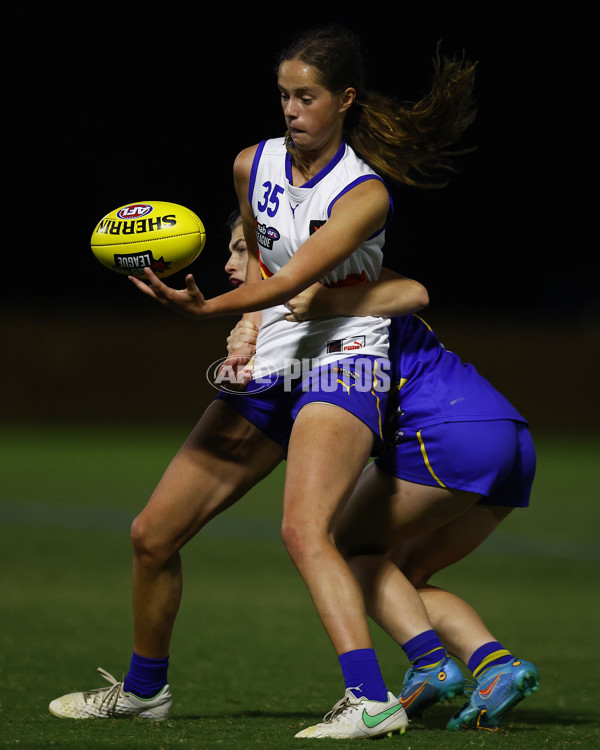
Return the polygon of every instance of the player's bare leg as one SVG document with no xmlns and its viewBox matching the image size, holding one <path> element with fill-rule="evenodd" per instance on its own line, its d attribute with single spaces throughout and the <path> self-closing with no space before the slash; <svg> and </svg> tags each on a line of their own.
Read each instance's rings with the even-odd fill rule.
<svg viewBox="0 0 600 750">
<path fill-rule="evenodd" d="M 428 583 L 432 575 L 461 559 L 478 547 L 510 512 L 512 508 L 477 505 L 477 495 L 417 485 L 385 475 L 372 465 L 367 470 L 350 502 L 339 527 L 340 542 L 347 554 L 354 554 L 350 561 L 365 591 L 370 614 L 400 643 L 402 628 L 396 624 L 403 614 L 400 607 L 404 591 L 397 578 L 378 574 L 375 562 L 382 550 L 389 550 L 390 558 L 417 588 L 426 608 L 431 623 L 450 653 L 465 663 L 477 679 L 477 685 L 469 700 L 448 722 L 448 729 L 472 728 L 495 729 L 515 704 L 539 688 L 539 672 L 532 663 L 517 659 L 496 640 L 476 611 L 458 596 Z M 401 698 L 410 717 L 434 703 L 460 693 L 457 673 L 456 689 L 449 692 L 450 672 L 428 675 L 426 680 L 412 668 L 406 673 Z M 478 696 L 481 689 L 485 702 Z"/>
<path fill-rule="evenodd" d="M 426 582 L 437 571 L 460 559 L 477 547 L 510 512 L 511 508 L 476 505 L 459 518 L 419 539 L 410 540 L 398 550 L 398 561 L 417 586 L 434 624 L 450 650 L 468 666 L 476 681 L 473 686 L 469 699 L 448 721 L 447 730 L 469 729 L 496 730 L 509 712 L 522 700 L 538 689 L 540 677 L 537 667 L 530 662 L 513 656 L 490 632 L 480 617 L 465 601 L 448 591 L 430 585 Z"/>
<path fill-rule="evenodd" d="M 431 625 L 423 603 L 412 584 L 389 557 L 390 551 L 397 548 L 403 538 L 413 536 L 418 529 L 435 527 L 471 507 L 478 497 L 470 493 L 451 493 L 444 488 L 426 487 L 395 479 L 372 464 L 364 472 L 341 518 L 336 531 L 336 539 L 362 586 L 368 612 L 403 648 L 411 665 L 405 676 L 400 699 L 409 717 L 418 715 L 435 703 L 449 701 L 465 693 L 465 679 L 459 667 L 447 654 L 441 642 L 442 634 Z"/>
<path fill-rule="evenodd" d="M 134 651 L 130 668 L 123 682 L 119 682 L 107 672 L 99 670 L 111 686 L 60 697 L 50 703 L 50 711 L 59 717 L 80 719 L 134 716 L 154 720 L 166 719 L 171 711 L 172 699 L 166 678 L 169 644 L 181 597 L 182 579 L 179 551 L 209 520 L 232 504 L 276 466 L 284 456 L 284 450 L 223 402 L 215 401 L 209 407 L 192 433 L 167 469 L 146 507 L 131 525 L 134 551 L 133 586 L 134 620 Z"/>
<path fill-rule="evenodd" d="M 429 579 L 437 572 L 459 561 L 478 547 L 510 512 L 513 508 L 474 505 L 458 517 L 439 528 L 400 543 L 393 553 L 393 559 L 418 590 L 423 600 L 433 626 L 439 634 L 450 652 L 466 664 L 475 650 L 494 638 L 477 612 L 466 602 L 455 594 L 429 584 Z"/>
<path fill-rule="evenodd" d="M 253 486 L 272 471 L 284 456 L 284 450 L 222 401 L 215 401 L 209 407 L 164 474 L 146 507 L 131 525 L 134 554 L 133 580 L 134 628 L 134 651 L 141 656 L 159 658 L 168 654 L 171 633 L 181 598 L 182 578 L 179 550 L 212 518 L 238 500 Z"/>
<path fill-rule="evenodd" d="M 338 654 L 355 649 L 372 647 L 361 590 L 348 565 L 337 549 L 332 536 L 334 522 L 350 495 L 370 454 L 374 437 L 369 428 L 347 411 L 331 404 L 311 403 L 301 409 L 295 422 L 289 445 L 286 475 L 282 535 L 289 554 L 306 584 L 321 620 Z"/>
<path fill-rule="evenodd" d="M 445 488 L 426 487 L 396 479 L 380 470 L 372 463 L 364 472 L 336 528 L 336 538 L 338 545 L 348 560 L 363 588 L 369 613 L 399 644 L 405 643 L 413 634 L 412 628 L 418 627 L 423 615 L 415 605 L 407 610 L 406 604 L 412 602 L 409 592 L 413 587 L 413 581 L 394 573 L 395 562 L 403 571 L 402 563 L 391 551 L 408 549 L 417 530 L 437 527 L 462 514 L 477 501 L 478 496 L 471 493 L 452 493 Z"/>
<path fill-rule="evenodd" d="M 346 693 L 320 723 L 301 730 L 296 736 L 302 738 L 343 738 L 375 736 L 396 731 L 403 732 L 408 724 L 405 712 L 399 700 L 386 688 L 374 653 L 361 590 L 347 563 L 337 549 L 333 539 L 333 526 L 370 454 L 374 437 L 368 427 L 349 412 L 332 404 L 312 403 L 301 409 L 294 425 L 289 446 L 285 489 L 282 534 L 287 549 L 306 585 L 322 623 L 339 657 L 346 683 Z M 362 678 L 353 681 L 358 672 Z"/>
</svg>

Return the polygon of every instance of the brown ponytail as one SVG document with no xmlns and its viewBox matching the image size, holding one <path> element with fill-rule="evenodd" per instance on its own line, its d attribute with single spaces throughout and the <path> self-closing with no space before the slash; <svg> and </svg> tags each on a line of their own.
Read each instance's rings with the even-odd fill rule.
<svg viewBox="0 0 600 750">
<path fill-rule="evenodd" d="M 318 71 L 321 82 L 332 92 L 342 92 L 349 86 L 357 91 L 356 101 L 347 113 L 344 125 L 344 136 L 349 144 L 372 168 L 383 176 L 397 182 L 418 187 L 441 187 L 447 183 L 447 173 L 454 171 L 454 158 L 466 150 L 450 150 L 476 116 L 473 95 L 476 62 L 440 59 L 438 48 L 434 60 L 434 74 L 431 91 L 419 101 L 412 105 L 366 90 L 364 64 L 357 36 L 346 28 L 334 25 L 305 33 L 281 54 L 278 63 L 298 58 Z M 297 159 L 288 133 L 286 139 L 289 152 Z"/>
<path fill-rule="evenodd" d="M 453 164 L 455 156 L 465 152 L 449 150 L 475 118 L 475 107 L 473 97 L 475 63 L 441 60 L 437 54 L 434 63 L 434 75 L 431 91 L 415 104 L 403 104 L 382 95 L 368 92 L 365 99 L 357 101 L 359 115 L 351 119 L 346 130 L 346 139 L 356 152 L 379 173 L 397 182 L 418 187 L 441 187 L 447 183 L 443 172 L 455 171 Z"/>
</svg>

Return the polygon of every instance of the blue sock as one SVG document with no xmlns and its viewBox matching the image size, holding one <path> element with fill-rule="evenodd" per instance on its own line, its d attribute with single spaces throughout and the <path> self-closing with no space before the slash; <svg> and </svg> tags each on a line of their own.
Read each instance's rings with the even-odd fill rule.
<svg viewBox="0 0 600 750">
<path fill-rule="evenodd" d="M 141 698 L 150 698 L 157 694 L 167 683 L 167 675 L 169 660 L 168 656 L 162 659 L 152 659 L 138 656 L 134 651 L 131 660 L 130 669 L 124 680 L 123 691 L 130 692 Z"/>
<path fill-rule="evenodd" d="M 414 669 L 422 669 L 434 667 L 441 663 L 447 655 L 444 647 L 434 630 L 428 630 L 413 638 L 406 642 L 402 647 L 405 652 Z"/>
<path fill-rule="evenodd" d="M 374 649 L 357 649 L 340 655 L 339 660 L 347 689 L 351 689 L 357 697 L 364 696 L 371 700 L 386 701 L 388 692 L 382 676 Z"/>
<path fill-rule="evenodd" d="M 468 666 L 474 677 L 478 678 L 484 671 L 493 666 L 499 666 L 507 663 L 514 659 L 510 652 L 503 647 L 502 644 L 496 641 L 492 641 L 478 648 L 469 659 Z"/>
</svg>

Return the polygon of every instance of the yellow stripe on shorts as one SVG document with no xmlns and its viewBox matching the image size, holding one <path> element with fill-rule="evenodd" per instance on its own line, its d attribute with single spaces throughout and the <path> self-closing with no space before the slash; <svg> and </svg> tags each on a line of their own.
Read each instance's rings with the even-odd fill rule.
<svg viewBox="0 0 600 750">
<path fill-rule="evenodd" d="M 380 405 L 380 399 L 378 395 L 375 391 L 376 382 L 376 374 L 378 366 L 378 362 L 376 358 L 374 362 L 373 379 L 373 386 L 371 392 L 375 397 L 376 399 L 376 406 L 378 413 L 379 432 L 379 436 L 383 439 L 382 416 Z"/>
<path fill-rule="evenodd" d="M 421 430 L 418 430 L 417 435 L 421 448 L 421 452 L 425 463 L 430 473 L 437 483 L 443 488 L 447 488 L 445 484 L 438 478 L 433 469 L 430 463 L 425 447 L 423 439 L 421 434 Z"/>
</svg>

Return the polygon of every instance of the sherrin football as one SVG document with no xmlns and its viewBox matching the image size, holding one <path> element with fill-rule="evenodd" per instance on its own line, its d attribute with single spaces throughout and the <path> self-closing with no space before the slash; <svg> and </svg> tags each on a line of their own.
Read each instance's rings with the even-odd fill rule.
<svg viewBox="0 0 600 750">
<path fill-rule="evenodd" d="M 116 209 L 102 218 L 94 230 L 91 240 L 91 246 L 94 256 L 106 267 L 120 274 L 144 277 L 144 268 L 151 268 L 158 277 L 167 277 L 181 270 L 193 262 L 202 251 L 206 240 L 205 228 L 197 215 L 186 207 L 171 202 L 149 201 L 129 204 Z"/>
</svg>

